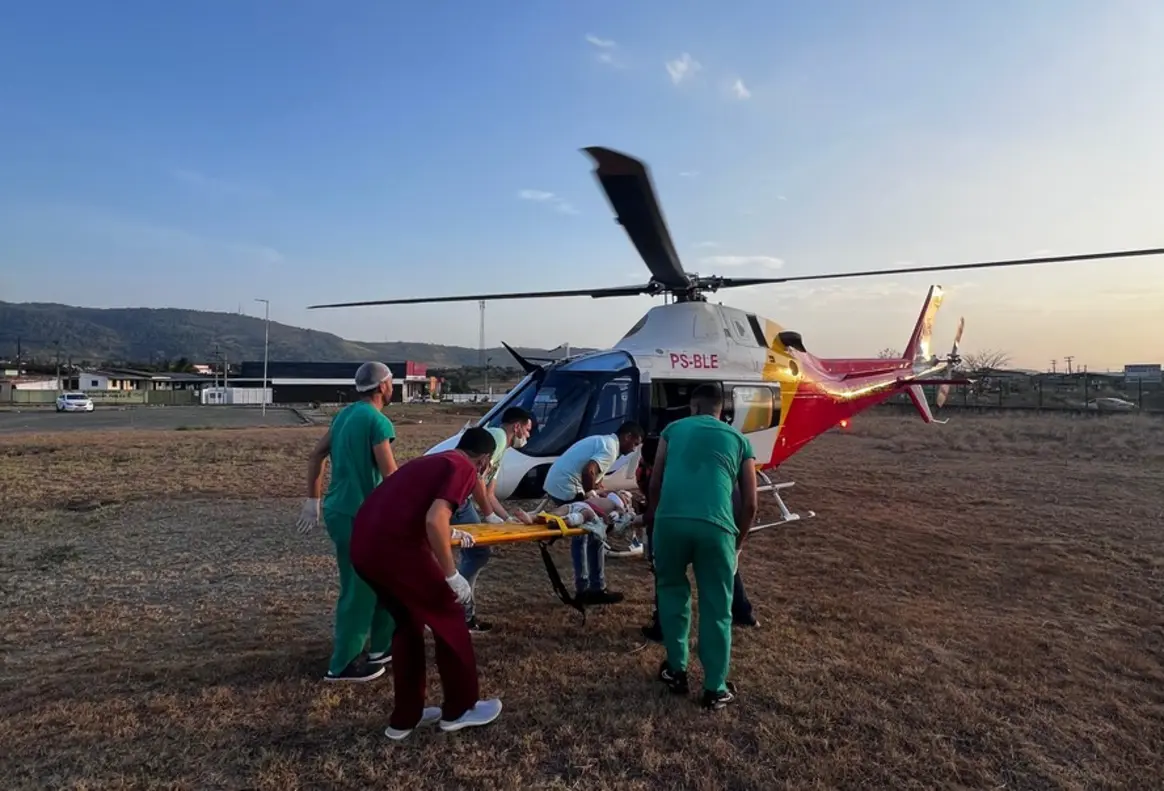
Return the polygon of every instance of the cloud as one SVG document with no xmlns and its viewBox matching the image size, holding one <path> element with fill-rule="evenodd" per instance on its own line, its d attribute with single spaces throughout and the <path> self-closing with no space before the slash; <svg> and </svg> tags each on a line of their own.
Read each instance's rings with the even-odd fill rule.
<svg viewBox="0 0 1164 791">
<path fill-rule="evenodd" d="M 782 267 L 784 263 L 782 259 L 770 256 L 752 255 L 743 256 L 737 255 L 718 255 L 701 258 L 701 263 L 712 267 L 760 267 L 772 269 L 777 269 Z"/>
<path fill-rule="evenodd" d="M 702 65 L 697 61 L 688 53 L 684 51 L 679 58 L 666 62 L 665 67 L 673 83 L 677 85 L 686 79 L 693 77 L 696 73 L 702 69 Z"/>
<path fill-rule="evenodd" d="M 735 98 L 742 100 L 746 100 L 750 98 L 752 94 L 739 77 L 731 85 L 730 89 Z"/>
<path fill-rule="evenodd" d="M 704 241 L 695 244 L 694 246 L 697 248 L 713 248 L 719 246 L 717 242 L 713 241 Z"/>
<path fill-rule="evenodd" d="M 693 178 L 699 175 L 699 171 L 695 170 L 689 171 L 682 171 L 678 174 L 682 177 L 689 178 Z"/>
<path fill-rule="evenodd" d="M 592 34 L 587 34 L 585 39 L 595 50 L 595 58 L 599 61 L 608 65 L 616 67 L 621 67 L 621 63 L 617 57 L 617 46 L 616 42 L 610 39 L 604 39 Z"/>
<path fill-rule="evenodd" d="M 527 189 L 523 189 L 518 192 L 519 199 L 550 205 L 556 212 L 569 215 L 575 215 L 580 212 L 568 202 L 551 192 L 541 190 Z"/>
<path fill-rule="evenodd" d="M 171 178 L 193 189 L 225 195 L 254 196 L 267 194 L 266 190 L 257 186 L 210 176 L 195 170 L 183 168 L 174 168 L 169 171 Z"/>
</svg>

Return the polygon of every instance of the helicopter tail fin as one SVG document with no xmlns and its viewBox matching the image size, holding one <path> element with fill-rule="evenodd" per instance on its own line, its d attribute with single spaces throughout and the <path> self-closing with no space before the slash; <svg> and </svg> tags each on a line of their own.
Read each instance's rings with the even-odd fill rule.
<svg viewBox="0 0 1164 791">
<path fill-rule="evenodd" d="M 912 362 L 921 358 L 927 360 L 931 357 L 931 342 L 934 320 L 943 298 L 943 292 L 941 286 L 933 284 L 930 288 L 918 319 L 903 354 L 904 359 Z"/>
</svg>

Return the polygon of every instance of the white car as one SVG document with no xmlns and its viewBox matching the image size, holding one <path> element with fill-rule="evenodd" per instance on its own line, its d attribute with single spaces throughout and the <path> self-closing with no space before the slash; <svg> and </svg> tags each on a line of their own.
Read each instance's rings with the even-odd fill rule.
<svg viewBox="0 0 1164 791">
<path fill-rule="evenodd" d="M 1101 397 L 1088 401 L 1087 408 L 1091 410 L 1102 411 L 1131 411 L 1137 409 L 1137 404 L 1124 399 L 1112 397 Z"/>
<path fill-rule="evenodd" d="M 56 400 L 56 412 L 76 411 L 85 412 L 91 412 L 95 409 L 93 402 L 86 394 L 78 392 L 59 394 Z"/>
</svg>

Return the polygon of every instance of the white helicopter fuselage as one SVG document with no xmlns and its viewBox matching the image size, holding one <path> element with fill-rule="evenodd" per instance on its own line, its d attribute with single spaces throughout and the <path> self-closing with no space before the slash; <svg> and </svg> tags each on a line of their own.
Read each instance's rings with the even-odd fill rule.
<svg viewBox="0 0 1164 791">
<path fill-rule="evenodd" d="M 506 408 L 519 405 L 534 415 L 536 426 L 524 449 L 507 448 L 496 483 L 496 495 L 502 499 L 518 496 L 540 497 L 540 483 L 549 467 L 573 442 L 598 433 L 615 433 L 623 421 L 635 420 L 654 437 L 660 424 L 687 414 L 689 389 L 705 381 L 719 382 L 725 388 L 725 417 L 750 438 L 757 460 L 768 459 L 777 440 L 782 403 L 791 398 L 801 373 L 781 339 L 782 328 L 771 321 L 735 308 L 690 300 L 652 308 L 612 349 L 568 358 L 531 372 L 474 425 L 497 426 Z M 634 489 L 641 450 L 619 459 L 601 482 L 608 490 Z M 430 454 L 454 448 L 463 430 L 428 450 Z"/>
</svg>

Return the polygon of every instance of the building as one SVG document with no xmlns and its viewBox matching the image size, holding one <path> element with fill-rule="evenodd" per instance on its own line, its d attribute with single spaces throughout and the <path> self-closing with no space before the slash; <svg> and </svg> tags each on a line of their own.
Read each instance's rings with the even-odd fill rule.
<svg viewBox="0 0 1164 791">
<path fill-rule="evenodd" d="M 1164 377 L 1161 364 L 1130 364 L 1124 366 L 1124 380 L 1128 383 L 1137 382 L 1155 384 L 1161 384 Z"/>
<path fill-rule="evenodd" d="M 198 374 L 141 371 L 132 369 L 113 368 L 93 371 L 76 371 L 62 374 L 62 385 L 65 390 L 92 392 L 123 392 L 147 390 L 198 390 L 214 384 L 214 377 Z"/>
<path fill-rule="evenodd" d="M 346 403 L 358 397 L 354 387 L 354 376 L 362 362 L 318 362 L 268 361 L 267 376 L 272 394 L 270 403 Z M 409 401 L 425 396 L 430 383 L 425 363 L 405 362 L 386 363 L 392 373 L 395 385 L 392 397 L 393 402 Z M 264 364 L 262 360 L 241 362 L 238 377 L 230 377 L 229 386 L 262 388 Z"/>
</svg>

